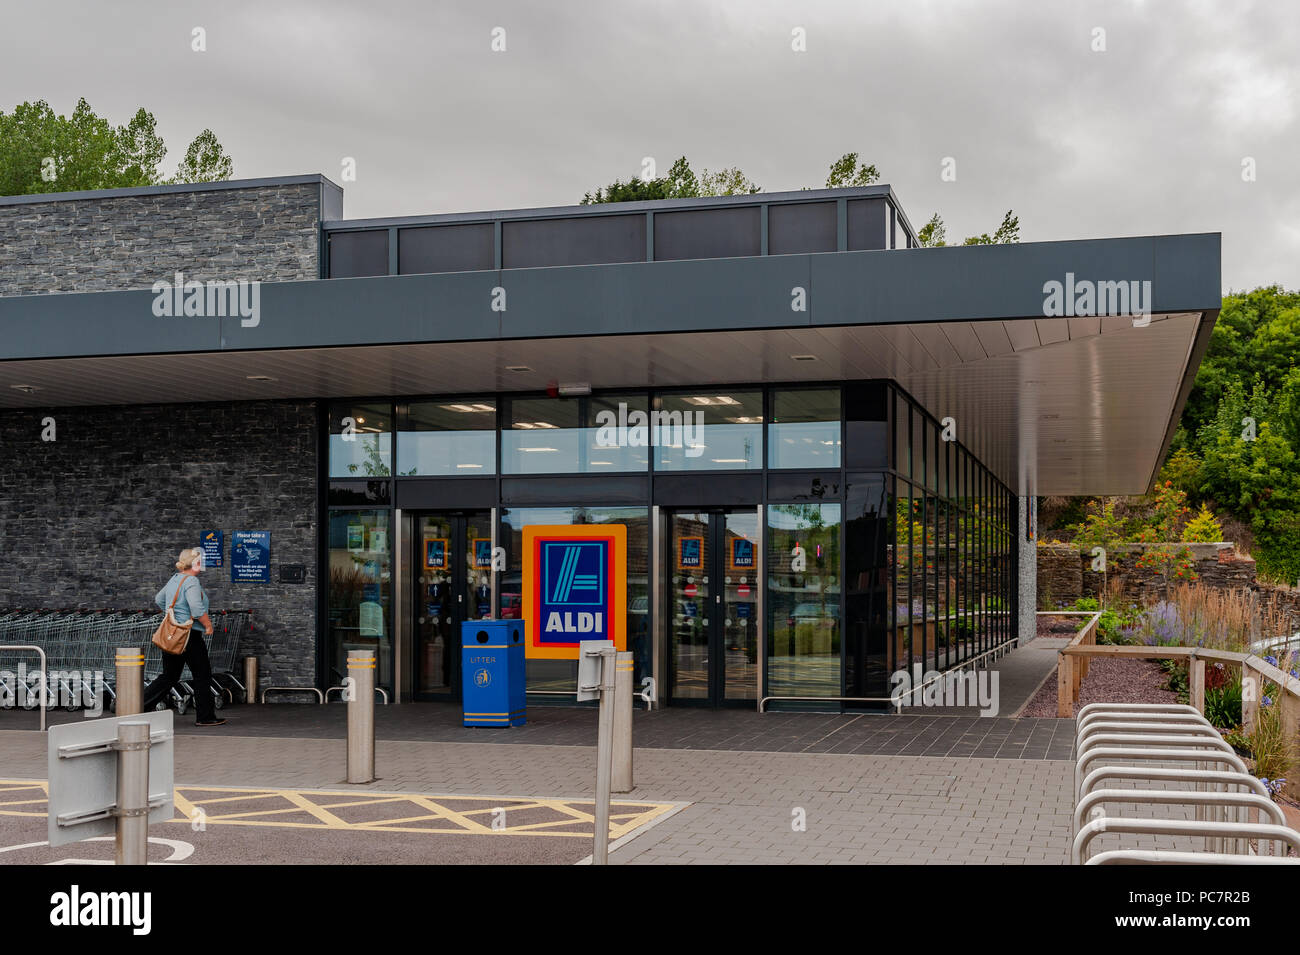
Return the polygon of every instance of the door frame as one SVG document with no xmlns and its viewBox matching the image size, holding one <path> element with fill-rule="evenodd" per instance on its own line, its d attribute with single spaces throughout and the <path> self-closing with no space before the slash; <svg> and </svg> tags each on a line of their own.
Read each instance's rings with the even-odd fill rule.
<svg viewBox="0 0 1300 955">
<path fill-rule="evenodd" d="M 464 576 L 469 560 L 468 527 L 470 519 L 481 517 L 488 521 L 492 546 L 496 547 L 495 508 L 422 508 L 405 511 L 410 520 L 409 544 L 404 550 L 410 563 L 402 582 L 409 586 L 410 592 L 404 601 L 404 618 L 409 620 L 409 639 L 402 651 L 402 659 L 410 673 L 410 700 L 425 702 L 460 702 L 463 693 L 458 662 L 460 651 L 459 631 L 462 623 L 471 618 L 468 611 L 473 597 L 470 581 Z M 448 650 L 453 656 L 449 685 L 445 691 L 423 691 L 419 689 L 421 674 L 419 659 L 421 647 L 418 603 L 423 599 L 423 590 L 414 578 L 423 571 L 423 546 L 422 519 L 430 517 L 449 522 L 448 561 L 453 570 L 451 595 L 456 598 L 453 604 L 456 608 Z M 498 612 L 496 572 L 489 569 L 490 585 L 490 617 L 495 618 Z"/>
<path fill-rule="evenodd" d="M 765 609 L 765 584 L 762 578 L 764 537 L 761 505 L 753 506 L 683 506 L 663 509 L 666 547 L 660 567 L 663 583 L 658 610 L 664 620 L 667 687 L 663 699 L 668 705 L 719 708 L 755 707 L 762 696 L 766 663 L 765 628 L 763 624 Z M 706 679 L 707 697 L 697 699 L 676 697 L 677 679 L 673 649 L 674 589 L 671 580 L 674 574 L 677 549 L 674 519 L 680 513 L 708 515 L 707 542 L 708 561 L 705 569 L 710 579 L 710 595 L 715 601 L 710 610 L 707 638 L 708 668 Z M 754 636 L 756 649 L 754 699 L 727 698 L 723 617 L 716 610 L 726 592 L 726 519 L 729 514 L 756 514 L 754 585 Z"/>
</svg>

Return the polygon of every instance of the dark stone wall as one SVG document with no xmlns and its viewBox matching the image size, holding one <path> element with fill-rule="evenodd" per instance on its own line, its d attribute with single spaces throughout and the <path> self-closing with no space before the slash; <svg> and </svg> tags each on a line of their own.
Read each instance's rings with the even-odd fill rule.
<svg viewBox="0 0 1300 955">
<path fill-rule="evenodd" d="M 223 566 L 200 575 L 213 609 L 252 609 L 254 626 L 238 654 L 259 656 L 262 685 L 314 685 L 318 556 L 316 408 L 312 402 L 243 403 L 60 409 L 0 414 L 0 607 L 153 609 L 153 597 L 173 572 L 178 551 L 198 544 L 201 530 L 220 528 L 225 534 Z M 231 541 L 235 530 L 271 531 L 271 583 L 231 583 L 229 565 Z M 308 566 L 304 584 L 281 584 L 279 566 L 288 563 Z M 42 441 L 42 418 L 55 418 L 56 441 Z"/>
<path fill-rule="evenodd" d="M 58 201 L 0 206 L 0 295 L 98 291 L 147 288 L 160 279 L 172 280 L 177 271 L 184 272 L 187 280 L 292 281 L 319 277 L 320 183 L 301 184 Z"/>
<path fill-rule="evenodd" d="M 1123 597 L 1142 603 L 1160 599 L 1165 584 L 1156 570 L 1135 566 L 1146 545 L 1124 544 L 1107 553 L 1107 575 L 1092 570 L 1092 556 L 1067 545 L 1046 545 L 1038 548 L 1038 592 L 1040 609 L 1055 609 L 1083 597 L 1102 597 L 1108 578 L 1121 580 Z M 1255 560 L 1237 553 L 1230 543 L 1200 544 L 1173 545 L 1176 549 L 1185 546 L 1190 552 L 1198 584 L 1223 589 L 1255 588 L 1256 584 Z"/>
</svg>

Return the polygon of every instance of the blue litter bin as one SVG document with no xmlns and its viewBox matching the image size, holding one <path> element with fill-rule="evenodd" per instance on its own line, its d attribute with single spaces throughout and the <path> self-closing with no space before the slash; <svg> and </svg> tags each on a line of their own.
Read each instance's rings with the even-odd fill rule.
<svg viewBox="0 0 1300 955">
<path fill-rule="evenodd" d="M 519 619 L 503 620 L 470 620 L 462 623 L 462 658 L 463 722 L 465 726 L 499 727 L 524 725 L 526 718 L 526 699 L 524 637 L 524 621 Z"/>
</svg>

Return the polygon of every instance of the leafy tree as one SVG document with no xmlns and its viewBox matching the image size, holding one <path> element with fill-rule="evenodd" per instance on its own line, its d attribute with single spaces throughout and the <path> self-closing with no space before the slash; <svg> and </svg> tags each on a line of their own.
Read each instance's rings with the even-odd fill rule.
<svg viewBox="0 0 1300 955">
<path fill-rule="evenodd" d="M 976 236 L 967 237 L 964 241 L 964 245 L 978 245 L 1009 244 L 1019 242 L 1019 218 L 1014 216 L 1012 210 L 1008 210 L 999 226 L 991 236 L 987 233 Z"/>
<path fill-rule="evenodd" d="M 1019 242 L 1019 221 L 1009 209 L 997 230 L 991 236 L 987 233 L 976 236 L 967 237 L 962 244 L 969 245 L 1008 244 Z M 927 223 L 918 233 L 917 238 L 919 247 L 946 247 L 946 228 L 940 216 L 936 212 Z"/>
<path fill-rule="evenodd" d="M 45 100 L 20 103 L 10 114 L 0 110 L 0 195 L 22 195 L 81 190 L 136 187 L 163 183 L 158 167 L 168 150 L 157 134 L 155 117 L 141 107 L 125 125 L 115 127 L 105 118 L 98 115 L 82 97 L 70 116 L 57 115 Z M 213 181 L 231 176 L 233 166 L 210 130 L 205 130 L 191 145 L 173 182 Z"/>
<path fill-rule="evenodd" d="M 881 176 L 874 164 L 867 165 L 859 162 L 859 153 L 849 151 L 831 165 L 824 188 L 861 187 L 876 183 Z"/>
<path fill-rule="evenodd" d="M 917 240 L 919 247 L 946 247 L 946 229 L 942 220 L 936 212 L 927 223 L 918 231 Z"/>
<path fill-rule="evenodd" d="M 1183 531 L 1183 540 L 1190 542 L 1204 542 L 1211 543 L 1221 541 L 1223 532 L 1220 524 L 1206 504 L 1202 504 L 1200 510 L 1196 516 L 1188 522 Z"/>
<path fill-rule="evenodd" d="M 228 180 L 232 177 L 233 169 L 232 161 L 225 153 L 214 133 L 209 129 L 205 129 L 195 139 L 188 148 L 175 177 L 169 182 L 176 183 L 202 183 Z"/>
<path fill-rule="evenodd" d="M 637 177 L 624 181 L 616 180 L 605 187 L 584 195 L 581 204 L 587 204 L 724 195 L 753 194 L 761 191 L 761 187 L 749 180 L 739 168 L 733 167 L 714 172 L 706 169 L 697 174 L 684 156 L 675 161 L 665 176 L 647 180 Z"/>
</svg>

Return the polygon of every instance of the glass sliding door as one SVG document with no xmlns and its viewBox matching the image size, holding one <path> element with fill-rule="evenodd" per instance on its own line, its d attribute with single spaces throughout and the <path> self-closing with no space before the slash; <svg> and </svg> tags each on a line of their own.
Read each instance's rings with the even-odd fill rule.
<svg viewBox="0 0 1300 955">
<path fill-rule="evenodd" d="M 412 559 L 415 686 L 417 698 L 460 698 L 460 630 L 464 620 L 491 618 L 491 529 L 489 512 L 429 513 L 416 517 Z"/>
<path fill-rule="evenodd" d="M 759 582 L 757 578 L 759 527 L 756 509 L 672 512 L 671 525 L 667 595 L 671 677 L 670 695 L 674 700 L 719 705 L 730 702 L 751 702 L 757 699 L 759 622 L 757 615 Z"/>
</svg>

